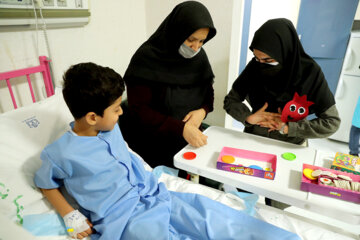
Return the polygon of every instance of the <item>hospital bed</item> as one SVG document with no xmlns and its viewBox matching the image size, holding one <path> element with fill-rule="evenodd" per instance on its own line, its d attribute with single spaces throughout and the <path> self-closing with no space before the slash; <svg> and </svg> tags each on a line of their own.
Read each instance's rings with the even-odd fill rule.
<svg viewBox="0 0 360 240">
<path fill-rule="evenodd" d="M 54 91 L 45 56 L 40 65 L 45 64 L 43 68 L 29 68 L 0 74 L 0 81 L 5 80 L 9 89 L 9 97 L 13 100 L 13 105 L 16 109 L 0 114 L 0 240 L 27 239 L 44 239 L 51 240 L 72 239 L 67 236 L 61 219 L 41 193 L 35 186 L 33 181 L 34 173 L 41 166 L 40 153 L 44 147 L 59 137 L 70 128 L 68 123 L 72 121 L 72 117 L 63 99 L 60 87 Z M 334 227 L 290 213 L 267 206 L 257 201 L 257 196 L 253 194 L 224 192 L 174 176 L 173 170 L 160 167 L 153 169 L 144 162 L 145 167 L 159 177 L 159 181 L 164 182 L 170 191 L 188 192 L 201 194 L 234 208 L 247 213 L 284 229 L 298 234 L 303 239 L 335 239 L 357 239 L 352 235 L 344 232 L 339 228 Z M 29 86 L 31 90 L 31 79 L 28 75 L 37 72 L 41 72 L 43 78 L 46 98 L 35 103 L 34 91 L 30 91 L 34 104 L 18 108 L 10 82 L 11 78 L 17 77 L 22 74 L 28 79 Z"/>
</svg>

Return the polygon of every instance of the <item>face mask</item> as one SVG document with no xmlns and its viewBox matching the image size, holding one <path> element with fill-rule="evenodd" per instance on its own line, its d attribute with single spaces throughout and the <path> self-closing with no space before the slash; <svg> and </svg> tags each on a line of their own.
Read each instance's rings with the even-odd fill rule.
<svg viewBox="0 0 360 240">
<path fill-rule="evenodd" d="M 183 43 L 180 47 L 178 51 L 180 55 L 187 59 L 191 58 L 195 56 L 200 52 L 201 48 L 201 47 L 197 50 L 199 51 L 194 51 L 193 49 L 189 47 L 185 44 Z"/>
<path fill-rule="evenodd" d="M 263 74 L 261 75 L 272 76 L 276 76 L 282 69 L 282 65 L 277 62 L 275 63 L 277 64 L 271 63 L 257 63 L 259 64 L 260 72 Z"/>
</svg>

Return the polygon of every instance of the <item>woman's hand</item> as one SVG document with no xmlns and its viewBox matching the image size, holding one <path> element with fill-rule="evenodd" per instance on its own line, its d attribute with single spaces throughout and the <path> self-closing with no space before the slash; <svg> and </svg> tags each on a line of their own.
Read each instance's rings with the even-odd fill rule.
<svg viewBox="0 0 360 240">
<path fill-rule="evenodd" d="M 269 132 L 276 130 L 276 131 L 280 131 L 282 127 L 284 127 L 283 132 L 284 134 L 288 134 L 288 125 L 285 123 L 281 121 L 281 114 L 282 112 L 280 108 L 278 108 L 278 112 L 279 116 L 277 117 L 275 117 L 268 121 L 259 122 L 258 125 L 260 125 L 262 127 L 269 128 Z"/>
<path fill-rule="evenodd" d="M 270 132 L 275 130 L 280 131 L 284 124 L 285 125 L 287 126 L 284 126 L 284 133 L 287 134 L 288 132 L 288 127 L 285 123 L 280 120 L 276 119 L 275 119 L 274 120 L 262 122 L 258 123 L 258 125 L 262 127 L 269 128 L 268 132 L 269 131 Z"/>
<path fill-rule="evenodd" d="M 198 128 L 199 128 L 202 122 L 206 115 L 206 111 L 202 108 L 200 108 L 200 109 L 189 112 L 184 118 L 183 121 L 184 122 L 191 124 Z"/>
<path fill-rule="evenodd" d="M 281 116 L 281 114 L 279 113 L 275 113 L 267 112 L 265 111 L 268 106 L 268 103 L 265 103 L 263 107 L 258 110 L 258 111 L 251 115 L 246 118 L 246 121 L 251 124 L 256 125 L 260 125 L 258 126 L 265 127 L 271 129 L 276 129 L 278 125 L 278 121 L 280 120 Z"/>
<path fill-rule="evenodd" d="M 192 146 L 195 147 L 200 147 L 207 144 L 207 136 L 202 133 L 199 129 L 199 128 L 192 124 L 188 122 L 187 122 L 184 127 L 183 134 L 184 139 Z"/>
</svg>

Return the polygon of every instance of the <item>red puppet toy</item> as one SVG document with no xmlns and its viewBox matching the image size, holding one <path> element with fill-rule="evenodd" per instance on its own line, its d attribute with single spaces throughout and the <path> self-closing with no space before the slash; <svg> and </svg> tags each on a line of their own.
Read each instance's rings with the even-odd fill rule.
<svg viewBox="0 0 360 240">
<path fill-rule="evenodd" d="M 309 113 L 309 106 L 313 105 L 314 103 L 310 101 L 307 101 L 307 95 L 299 96 L 297 92 L 295 92 L 293 99 L 288 102 L 283 109 L 281 117 L 281 121 L 286 123 L 289 122 L 296 122 L 305 118 Z"/>
</svg>

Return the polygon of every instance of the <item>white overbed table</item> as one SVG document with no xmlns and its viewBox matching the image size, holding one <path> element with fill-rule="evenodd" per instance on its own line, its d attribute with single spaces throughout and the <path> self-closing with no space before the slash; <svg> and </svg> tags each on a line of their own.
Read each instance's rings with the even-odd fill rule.
<svg viewBox="0 0 360 240">
<path fill-rule="evenodd" d="M 360 205 L 353 203 L 307 192 L 300 190 L 303 163 L 319 166 L 323 166 L 323 161 L 319 153 L 315 149 L 288 143 L 220 127 L 212 126 L 205 130 L 204 134 L 208 136 L 208 144 L 199 148 L 195 148 L 188 145 L 178 152 L 174 157 L 174 164 L 177 168 L 239 188 L 251 192 L 291 205 L 319 213 L 353 224 L 360 224 Z M 275 179 L 272 180 L 240 174 L 216 169 L 217 159 L 223 147 L 230 147 L 273 154 L 277 155 L 277 163 Z M 292 161 L 285 160 L 280 156 L 287 151 L 296 154 L 296 159 Z M 189 151 L 196 153 L 196 158 L 192 160 L 187 160 L 183 158 L 183 154 Z"/>
</svg>

